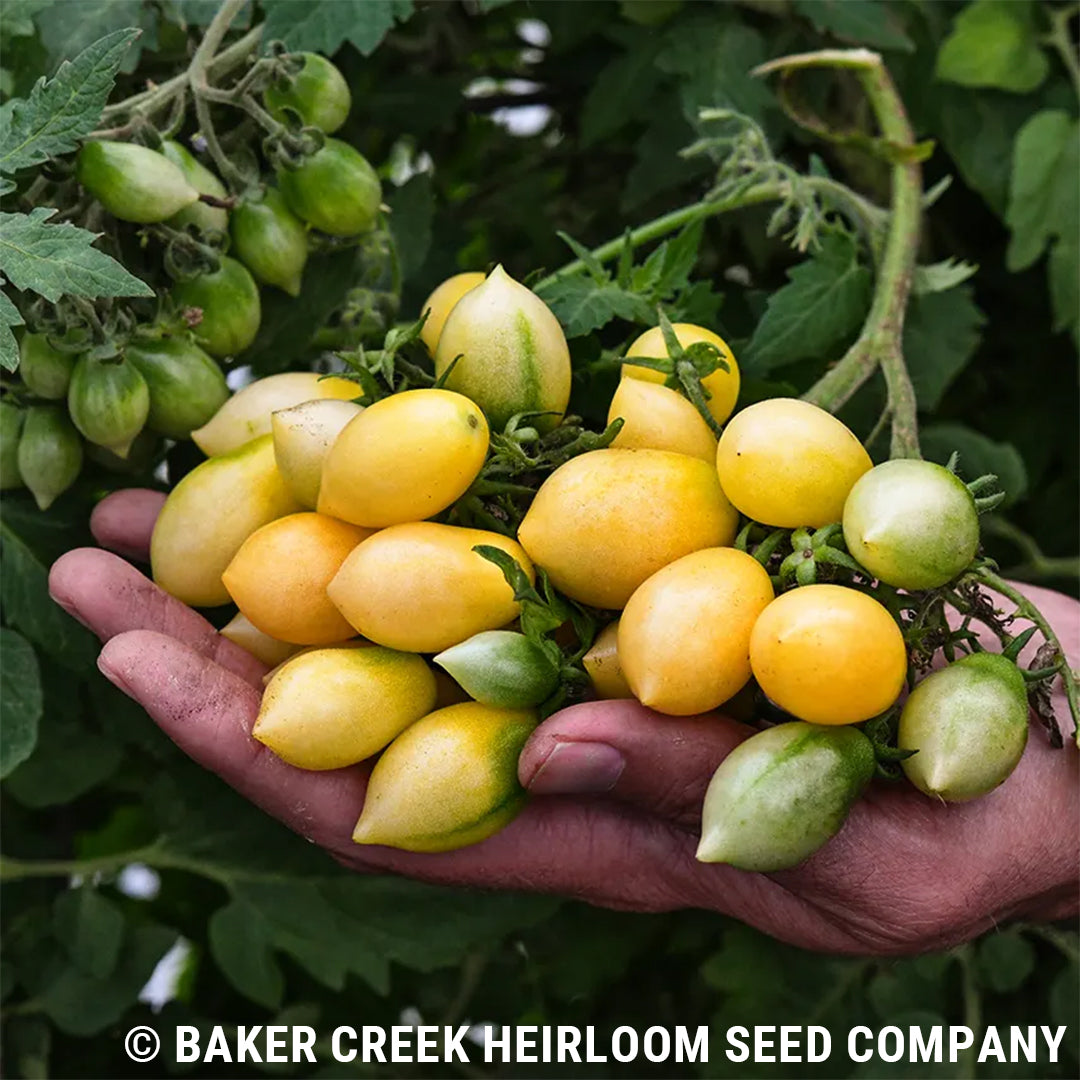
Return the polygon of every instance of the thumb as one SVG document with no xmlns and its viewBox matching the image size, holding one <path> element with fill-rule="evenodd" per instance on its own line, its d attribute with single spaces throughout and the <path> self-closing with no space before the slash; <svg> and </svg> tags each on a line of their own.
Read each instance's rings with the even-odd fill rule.
<svg viewBox="0 0 1080 1080">
<path fill-rule="evenodd" d="M 730 751 L 753 732 L 747 727 L 716 713 L 692 717 L 673 717 L 657 713 L 631 700 L 588 702 L 559 711 L 538 727 L 519 758 L 519 780 L 531 793 L 539 795 L 604 794 L 670 820 L 697 827 L 705 790 L 717 766 Z"/>
</svg>

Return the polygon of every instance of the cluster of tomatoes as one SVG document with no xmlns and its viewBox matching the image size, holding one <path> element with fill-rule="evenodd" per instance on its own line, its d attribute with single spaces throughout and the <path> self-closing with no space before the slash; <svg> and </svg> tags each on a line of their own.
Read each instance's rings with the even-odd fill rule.
<svg viewBox="0 0 1080 1080">
<path fill-rule="evenodd" d="M 253 736 L 298 768 L 331 770 L 378 756 L 354 839 L 425 852 L 475 843 L 505 825 L 523 804 L 516 757 L 538 719 L 572 692 L 635 699 L 662 715 L 693 716 L 724 706 L 742 716 L 747 696 L 767 699 L 777 723 L 747 738 L 719 767 L 705 800 L 699 858 L 760 871 L 795 865 L 832 837 L 875 771 L 880 741 L 864 729 L 892 717 L 892 756 L 920 790 L 946 800 L 971 799 L 1002 782 L 1020 758 L 1028 732 L 1025 680 L 1011 658 L 977 652 L 919 681 L 900 711 L 897 702 L 916 671 L 903 614 L 915 599 L 956 584 L 976 557 L 980 533 L 975 496 L 949 469 L 919 460 L 873 464 L 858 439 L 833 415 L 798 399 L 770 399 L 737 411 L 739 366 L 724 341 L 704 328 L 662 321 L 628 349 L 602 445 L 543 468 L 536 448 L 559 438 L 570 393 L 570 357 L 559 323 L 540 298 L 497 267 L 489 274 L 458 274 L 429 297 L 421 336 L 431 355 L 435 385 L 393 393 L 362 408 L 351 380 L 295 373 L 259 380 L 230 399 L 195 438 L 210 457 L 171 492 L 152 537 L 153 573 L 161 587 L 195 606 L 235 603 L 240 612 L 221 632 L 272 666 Z M 523 501 L 520 520 L 492 505 L 482 528 L 463 510 L 496 490 Z M 493 463 L 509 447 L 527 466 L 507 484 Z"/>
<path fill-rule="evenodd" d="M 351 106 L 348 84 L 333 63 L 314 53 L 281 58 L 283 77 L 267 85 L 262 98 L 270 117 L 301 132 L 292 140 L 310 151 L 280 160 L 271 183 L 259 176 L 231 193 L 217 174 L 180 142 L 167 138 L 155 149 L 133 142 L 91 140 L 77 153 L 74 176 L 93 201 L 91 213 L 105 210 L 116 222 L 141 226 L 166 245 L 163 263 L 172 283 L 161 291 L 157 316 L 147 323 L 122 312 L 106 323 L 80 309 L 29 317 L 42 331 L 24 333 L 20 343 L 20 382 L 8 387 L 0 407 L 0 488 L 28 487 L 44 510 L 79 477 L 85 453 L 106 467 L 146 466 L 163 439 L 184 439 L 212 418 L 229 394 L 219 363 L 239 356 L 254 343 L 262 320 L 260 285 L 297 297 L 312 243 L 347 243 L 372 231 L 381 205 L 381 181 L 366 159 L 349 144 L 329 136 L 343 125 Z"/>
</svg>

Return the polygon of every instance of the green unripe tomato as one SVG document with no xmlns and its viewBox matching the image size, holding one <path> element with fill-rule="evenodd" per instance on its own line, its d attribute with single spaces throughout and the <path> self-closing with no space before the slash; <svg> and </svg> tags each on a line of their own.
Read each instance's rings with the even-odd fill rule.
<svg viewBox="0 0 1080 1080">
<path fill-rule="evenodd" d="M 125 358 L 136 367 L 145 380 L 149 391 L 149 408 L 147 424 L 151 430 L 174 439 L 188 439 L 192 431 L 208 422 L 230 395 L 224 375 L 216 362 L 186 335 L 131 342 L 125 349 Z"/>
<path fill-rule="evenodd" d="M 305 225 L 289 208 L 280 192 L 268 187 L 260 197 L 245 198 L 232 214 L 231 231 L 234 253 L 260 282 L 278 287 L 293 297 L 299 296 L 302 275 L 308 256 L 308 240 Z"/>
<path fill-rule="evenodd" d="M 179 167 L 162 154 L 137 144 L 103 141 L 92 141 L 85 144 L 79 153 L 76 166 L 76 178 L 108 211 L 121 220 L 144 224 L 165 221 L 181 210 L 197 201 L 200 193 L 186 178 Z"/>
<path fill-rule="evenodd" d="M 1029 709 L 1024 678 L 1013 662 L 997 654 L 977 653 L 966 657 L 924 678 L 915 688 L 904 705 L 898 727 L 898 747 L 918 752 L 901 763 L 907 777 L 920 790 L 949 802 L 962 802 L 986 794 L 1004 781 L 1018 764 L 1028 737 Z"/>
<path fill-rule="evenodd" d="M 83 453 L 81 439 L 62 405 L 41 405 L 28 408 L 18 448 L 17 461 L 22 480 L 31 491 L 40 510 L 44 511 L 76 480 L 82 467 Z"/>
<path fill-rule="evenodd" d="M 298 114 L 305 125 L 317 127 L 330 135 L 344 124 L 351 106 L 351 96 L 348 85 L 338 68 L 329 60 L 317 53 L 302 53 L 303 64 L 299 72 L 291 78 L 271 85 L 264 93 L 264 104 L 272 116 L 280 122 L 286 122 L 285 108 L 290 108 Z"/>
<path fill-rule="evenodd" d="M 161 153 L 177 166 L 191 185 L 202 195 L 210 195 L 223 200 L 229 194 L 220 179 L 181 144 L 172 140 L 165 140 L 162 144 Z M 211 206 L 199 200 L 179 211 L 167 223 L 179 229 L 193 224 L 203 232 L 227 232 L 230 216 L 225 208 Z"/>
<path fill-rule="evenodd" d="M 980 531 L 974 498 L 960 479 L 940 465 L 923 460 L 897 459 L 876 466 L 854 483 L 843 509 L 843 533 L 850 554 L 875 577 L 884 583 L 903 589 L 930 589 L 946 584 L 969 566 L 978 549 Z"/>
<path fill-rule="evenodd" d="M 872 744 L 860 730 L 849 726 L 819 726 L 798 721 L 779 725 L 751 736 L 724 759 L 711 780 L 704 801 L 701 838 L 696 857 L 701 862 L 724 862 L 744 870 L 771 872 L 796 866 L 815 852 L 842 828 L 850 809 L 874 774 L 875 760 Z"/>
<path fill-rule="evenodd" d="M 485 705 L 508 708 L 529 708 L 539 705 L 554 693 L 559 683 L 559 672 L 545 652 L 519 632 L 495 630 L 480 633 L 434 656 L 434 662 L 444 668 L 473 699 Z"/>
<path fill-rule="evenodd" d="M 76 363 L 68 393 L 68 411 L 75 426 L 88 441 L 107 448 L 122 458 L 126 458 L 132 443 L 145 424 L 149 410 L 149 391 L 145 380 L 136 367 L 122 358 L 98 359 L 84 356 Z"/>
<path fill-rule="evenodd" d="M 381 201 L 381 186 L 376 172 L 362 155 L 346 142 L 328 138 L 324 146 L 294 169 L 282 169 L 279 173 L 279 187 L 292 211 L 316 229 L 333 236 L 352 236 L 368 231 L 373 227 Z"/>
<path fill-rule="evenodd" d="M 18 446 L 25 418 L 25 412 L 10 401 L 1 401 L 0 406 L 0 490 L 9 490 L 21 488 L 25 486 L 18 467 Z"/>
<path fill-rule="evenodd" d="M 246 267 L 235 259 L 222 256 L 220 268 L 214 272 L 176 283 L 171 294 L 177 305 L 183 308 L 196 308 L 202 311 L 201 321 L 193 329 L 197 341 L 211 355 L 219 358 L 238 354 L 251 345 L 257 335 L 261 320 L 261 306 L 258 286 Z"/>
<path fill-rule="evenodd" d="M 19 372 L 25 385 L 36 396 L 48 399 L 60 399 L 65 398 L 77 356 L 54 349 L 44 334 L 27 333 L 23 336 L 20 346 L 20 363 Z"/>
</svg>

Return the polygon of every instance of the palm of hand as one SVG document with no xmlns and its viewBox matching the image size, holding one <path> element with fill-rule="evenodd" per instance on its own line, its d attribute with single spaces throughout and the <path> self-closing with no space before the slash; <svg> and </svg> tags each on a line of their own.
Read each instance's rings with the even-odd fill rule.
<svg viewBox="0 0 1080 1080">
<path fill-rule="evenodd" d="M 612 907 L 644 912 L 699 906 L 732 915 L 780 938 L 810 948 L 844 952 L 895 953 L 942 947 L 966 939 L 1012 915 L 1056 919 L 1075 911 L 1080 860 L 1076 814 L 1079 789 L 1075 747 L 1056 752 L 1035 734 L 1016 772 L 995 792 L 970 804 L 938 805 L 906 785 L 875 785 L 855 807 L 843 832 L 800 868 L 766 876 L 694 860 L 702 797 L 716 765 L 750 730 L 726 717 L 677 718 L 660 716 L 629 700 L 588 703 L 563 710 L 542 723 L 527 744 L 519 762 L 519 779 L 537 795 L 509 828 L 475 847 L 436 856 L 354 845 L 349 836 L 363 802 L 368 765 L 319 774 L 289 767 L 249 736 L 259 705 L 265 666 L 216 632 L 200 615 L 161 591 L 126 561 L 99 549 L 79 549 L 60 558 L 49 577 L 52 596 L 105 642 L 98 664 L 103 673 L 140 704 L 183 750 L 265 810 L 357 871 L 398 873 L 436 883 L 557 893 Z M 162 495 L 125 490 L 101 502 L 90 524 L 102 545 L 144 561 Z M 1034 588 L 1040 607 L 1056 625 L 1074 666 L 1080 653 L 1080 621 L 1075 600 Z"/>
</svg>

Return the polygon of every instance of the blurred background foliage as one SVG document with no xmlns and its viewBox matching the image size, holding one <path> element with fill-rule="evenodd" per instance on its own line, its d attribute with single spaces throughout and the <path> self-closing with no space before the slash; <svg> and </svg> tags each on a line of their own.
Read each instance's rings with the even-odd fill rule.
<svg viewBox="0 0 1080 1080">
<path fill-rule="evenodd" d="M 704 912 L 637 917 L 544 897 L 471 894 L 344 872 L 185 759 L 130 702 L 95 674 L 95 642 L 46 599 L 45 569 L 60 552 L 85 541 L 88 509 L 103 487 L 91 476 L 42 516 L 20 498 L 4 499 L 2 593 L 5 622 L 35 645 L 45 697 L 36 749 L 3 783 L 3 1073 L 11 1077 L 148 1075 L 122 1055 L 121 1038 L 130 1025 L 308 1023 L 317 1028 L 416 1021 L 632 1025 L 827 1024 L 834 1032 L 834 1057 L 823 1066 L 739 1065 L 722 1060 L 720 1033 L 699 1076 L 1075 1076 L 1077 1072 L 1077 935 L 1073 927 L 1009 927 L 951 953 L 890 962 L 809 955 Z M 919 395 L 925 453 L 940 458 L 959 447 L 967 474 L 997 471 L 1010 499 L 989 527 L 989 551 L 1016 574 L 1076 593 L 1078 520 L 1077 269 L 1076 6 L 992 0 L 810 0 L 413 3 L 409 0 L 267 0 L 250 14 L 293 48 L 326 50 L 350 79 L 355 106 L 342 135 L 382 168 L 405 283 L 400 315 L 412 319 L 430 288 L 449 273 L 503 262 L 517 278 L 555 269 L 571 258 L 556 229 L 591 247 L 701 196 L 712 180 L 710 159 L 677 153 L 700 136 L 701 108 L 735 108 L 758 121 L 777 154 L 802 169 L 825 170 L 886 205 L 888 174 L 864 153 L 814 141 L 785 118 L 769 85 L 747 74 L 756 63 L 787 53 L 856 43 L 882 51 L 908 105 L 918 137 L 935 140 L 925 186 L 952 179 L 926 218 L 922 263 L 954 258 L 979 266 L 967 282 L 914 299 L 906 345 Z M 782 238 L 765 235 L 769 209 L 748 209 L 706 221 L 695 301 L 745 360 L 748 395 L 803 390 L 841 353 L 862 320 L 846 318 L 820 264 L 787 303 L 839 328 L 805 337 L 797 360 L 760 337 L 765 306 L 802 258 Z M 36 79 L 112 28 L 141 26 L 116 96 L 176 74 L 216 7 L 205 0 L 7 0 L 0 10 L 0 91 L 24 96 Z M 843 1033 L 854 1024 L 1070 1024 L 1059 1064 L 847 1065 Z M 251 358 L 260 372 L 297 365 L 316 326 L 353 283 L 328 259 Z M 808 88 L 815 108 L 837 126 L 867 123 L 859 93 L 835 82 Z M 450 1066 L 320 1066 L 297 1075 L 461 1075 Z M 843 416 L 865 437 L 880 413 L 884 391 L 875 379 L 846 406 Z M 579 381 L 576 407 L 599 419 L 612 389 L 603 376 Z M 673 1065 L 588 1066 L 589 1075 L 672 1076 Z M 581 363 L 618 340 L 609 325 L 574 340 Z M 254 1066 L 187 1067 L 194 1075 L 254 1075 Z M 489 1070 L 492 1075 L 553 1075 L 556 1069 L 522 1065 Z M 852 252 L 840 273 L 863 274 Z"/>
</svg>

